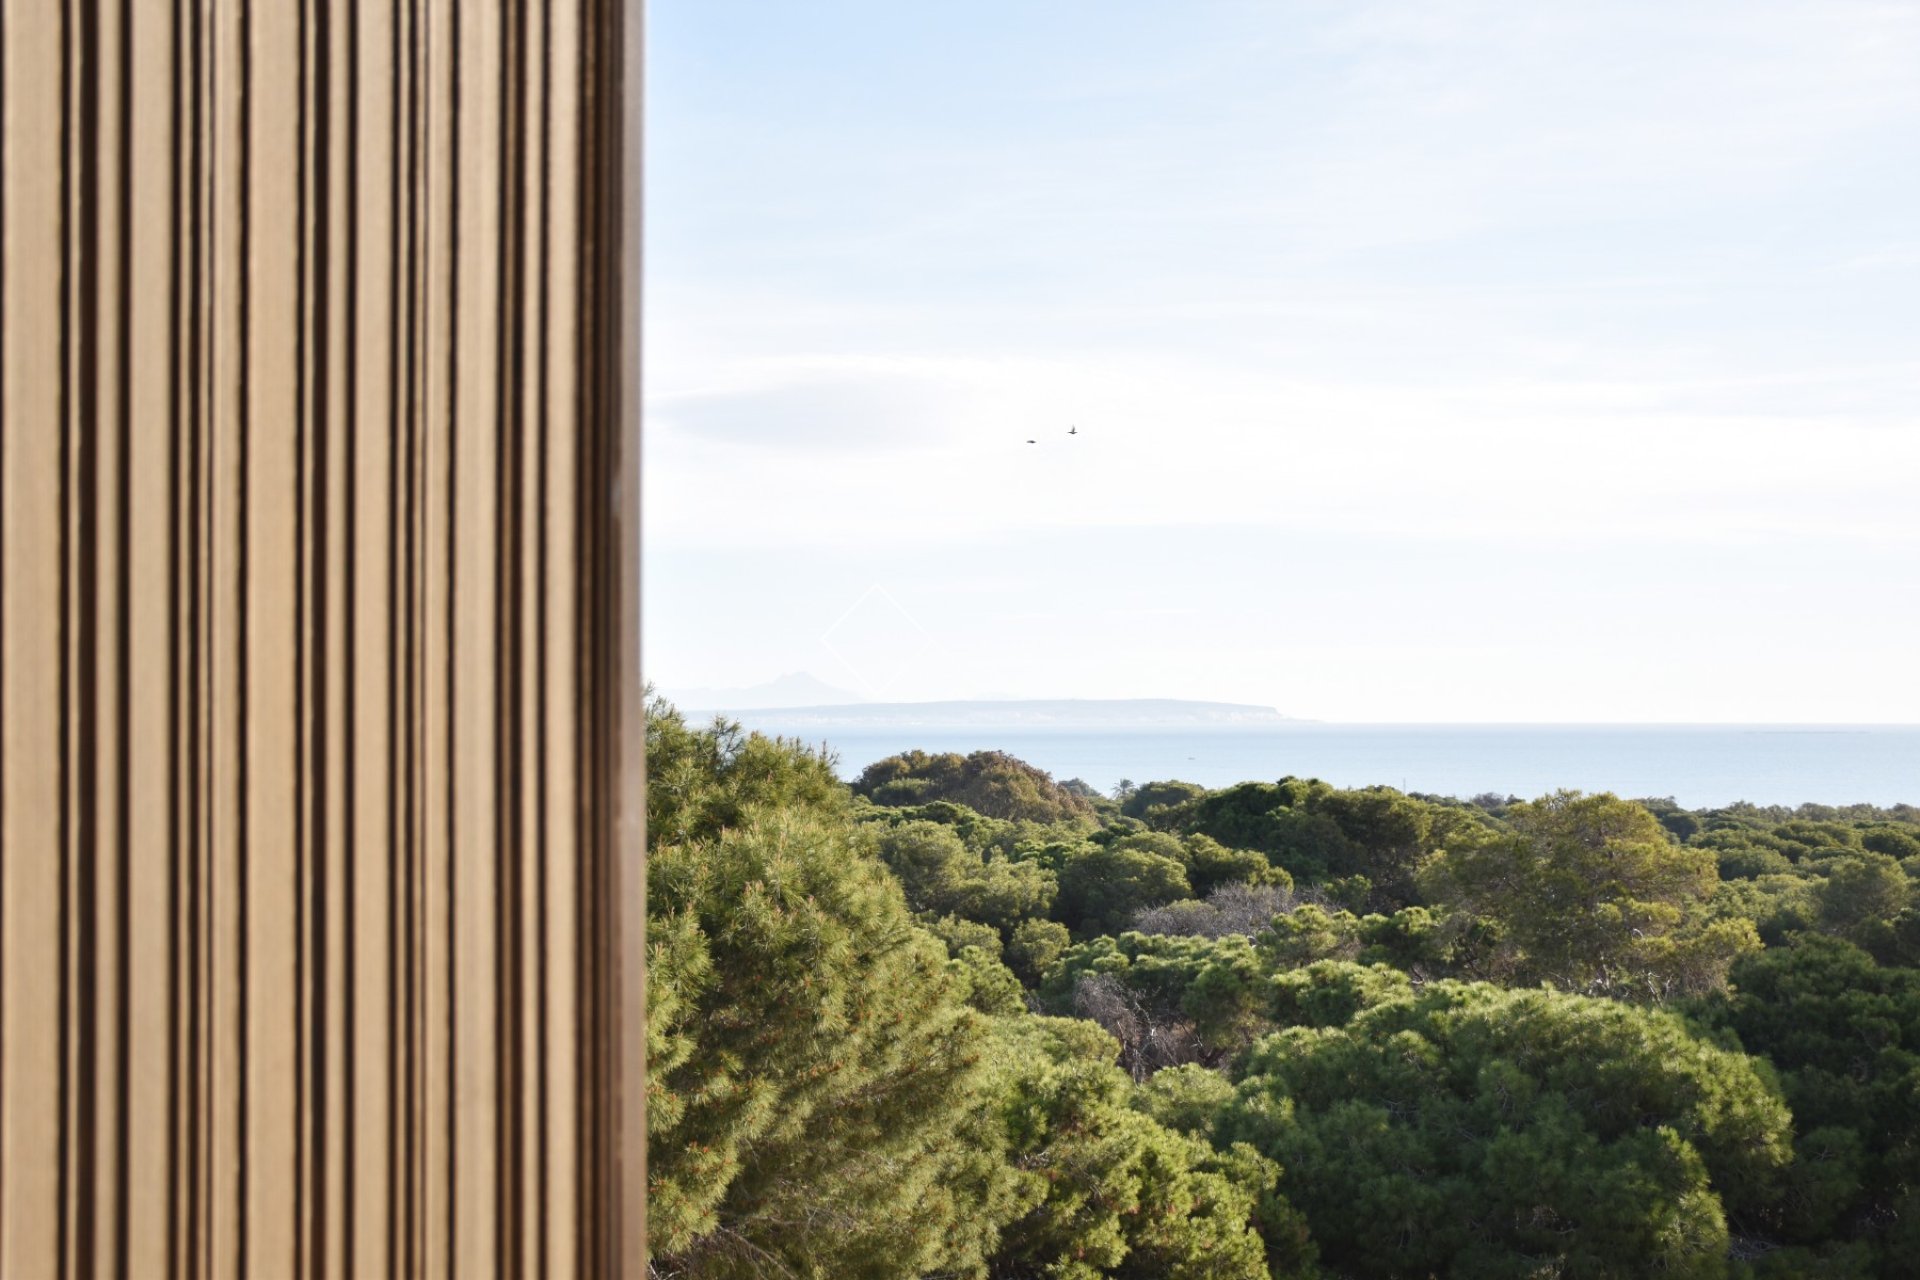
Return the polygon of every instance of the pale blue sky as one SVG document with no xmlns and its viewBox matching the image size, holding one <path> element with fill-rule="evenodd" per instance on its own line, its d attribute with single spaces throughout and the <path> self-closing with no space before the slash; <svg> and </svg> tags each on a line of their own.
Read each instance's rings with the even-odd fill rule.
<svg viewBox="0 0 1920 1280">
<path fill-rule="evenodd" d="M 1189 697 L 1265 703 L 1304 717 L 1380 721 L 1920 721 L 1920 3 L 1809 2 L 1395 3 L 752 3 L 658 0 L 649 16 L 645 668 L 664 686 L 745 686 L 797 669 L 874 697 Z"/>
</svg>

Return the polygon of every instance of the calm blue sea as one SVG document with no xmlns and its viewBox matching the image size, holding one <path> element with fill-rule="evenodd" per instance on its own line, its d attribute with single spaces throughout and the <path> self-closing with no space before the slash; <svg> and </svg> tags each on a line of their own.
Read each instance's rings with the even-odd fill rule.
<svg viewBox="0 0 1920 1280">
<path fill-rule="evenodd" d="M 1559 788 L 1613 792 L 1630 797 L 1669 796 L 1685 807 L 1704 808 L 1745 800 L 1758 804 L 1920 803 L 1920 726 L 1412 726 L 1308 724 L 1239 729 L 1075 731 L 912 728 L 791 731 L 770 716 L 749 719 L 747 727 L 828 744 L 838 755 L 841 775 L 851 778 L 870 762 L 909 748 L 939 751 L 1004 750 L 1063 779 L 1077 777 L 1105 791 L 1124 777 L 1137 782 L 1177 778 L 1209 786 L 1292 775 L 1317 777 L 1342 787 L 1383 784 L 1426 793 L 1467 796 L 1490 792 L 1533 798 Z"/>
</svg>

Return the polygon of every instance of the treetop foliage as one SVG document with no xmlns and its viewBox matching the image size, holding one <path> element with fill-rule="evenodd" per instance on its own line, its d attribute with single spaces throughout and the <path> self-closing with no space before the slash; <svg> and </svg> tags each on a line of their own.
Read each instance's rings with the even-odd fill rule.
<svg viewBox="0 0 1920 1280">
<path fill-rule="evenodd" d="M 1858 1233 L 1879 1246 L 1889 1276 L 1905 1274 L 1920 1245 L 1920 971 L 1879 965 L 1864 951 L 1840 939 L 1807 934 L 1788 946 L 1745 958 L 1734 967 L 1732 991 L 1696 1003 L 1689 1011 L 1706 1026 L 1729 1029 L 1749 1052 L 1762 1055 L 1777 1068 L 1802 1137 L 1789 1192 L 1772 1226 L 1791 1243 L 1816 1244 L 1840 1230 Z"/>
<path fill-rule="evenodd" d="M 1114 1065 L 1116 1044 L 1093 1024 L 1028 1015 L 1019 982 L 967 920 L 943 917 L 948 943 L 916 922 L 903 889 L 836 788 L 821 785 L 823 761 L 800 747 L 715 728 L 693 731 L 669 707 L 654 705 L 647 744 L 664 784 L 650 794 L 648 986 L 649 1243 L 654 1275 L 691 1277 L 1176 1276 L 1199 1280 L 1261 1280 L 1272 1257 L 1310 1258 L 1302 1226 L 1275 1191 L 1279 1170 L 1250 1150 L 1224 1151 L 1166 1128 L 1132 1103 L 1133 1082 Z M 920 822 L 887 831 L 889 851 L 925 894 L 960 894 L 987 863 L 939 824 Z M 1065 943 L 1048 921 L 1020 920 L 1009 930 L 1025 964 L 1048 963 Z M 1016 878 L 1037 866 L 1007 864 Z"/>
<path fill-rule="evenodd" d="M 1716 860 L 1706 849 L 1676 844 L 1648 810 L 1608 794 L 1563 793 L 1508 808 L 1502 828 L 1462 828 L 1424 873 L 1424 891 L 1461 919 L 1493 921 L 1502 933 L 1507 979 L 1519 983 L 1547 982 L 1563 990 L 1657 1000 L 1718 987 L 1735 957 L 1761 945 L 1750 922 L 1712 918 L 1704 906 L 1718 883 Z"/>
<path fill-rule="evenodd" d="M 978 751 L 963 757 L 955 753 L 932 754 L 915 750 L 868 765 L 852 786 L 855 793 L 884 805 L 910 805 L 942 800 L 955 801 L 992 818 L 1057 822 L 1072 818 L 1091 818 L 1095 805 L 1083 789 L 1057 785 L 1049 774 L 1000 751 Z"/>
<path fill-rule="evenodd" d="M 1721 1276 L 1728 1265 L 1728 1216 L 1770 1204 L 1791 1154 L 1789 1113 L 1773 1084 L 1742 1055 L 1702 1041 L 1672 1014 L 1548 991 L 1503 991 L 1484 984 L 1442 982 L 1417 993 L 1380 988 L 1350 1002 L 1356 1010 L 1344 1025 L 1302 1025 L 1267 1037 L 1248 1054 L 1234 1100 L 1219 1114 L 1216 1141 L 1246 1141 L 1288 1169 L 1290 1193 L 1331 1265 L 1352 1276 L 1444 1275 L 1625 1277 L 1655 1274 Z M 1323 970 L 1300 989 L 1352 987 L 1356 972 Z"/>
<path fill-rule="evenodd" d="M 1173 780 L 1121 786 L 1112 800 L 999 753 L 899 755 L 842 784 L 827 753 L 718 722 L 695 729 L 657 700 L 649 713 L 648 1018 L 649 1221 L 654 1276 L 1258 1280 L 1265 1276 L 1908 1277 L 1920 1241 L 1920 809 L 1864 806 L 1687 810 L 1670 799 L 1587 795 L 1440 797 L 1294 778 L 1211 789 Z"/>
</svg>

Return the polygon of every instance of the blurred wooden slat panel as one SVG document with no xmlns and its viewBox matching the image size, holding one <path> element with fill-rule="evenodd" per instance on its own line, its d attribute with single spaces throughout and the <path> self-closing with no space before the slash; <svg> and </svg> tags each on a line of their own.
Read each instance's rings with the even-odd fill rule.
<svg viewBox="0 0 1920 1280">
<path fill-rule="evenodd" d="M 453 0 L 0 0 L 0 923 L 0 1274 L 76 1280 L 126 1275 L 192 1278 L 636 1274 L 643 1268 L 643 1144 L 638 1138 L 639 918 L 633 281 L 630 172 L 637 16 L 615 0 L 466 5 Z"/>
</svg>

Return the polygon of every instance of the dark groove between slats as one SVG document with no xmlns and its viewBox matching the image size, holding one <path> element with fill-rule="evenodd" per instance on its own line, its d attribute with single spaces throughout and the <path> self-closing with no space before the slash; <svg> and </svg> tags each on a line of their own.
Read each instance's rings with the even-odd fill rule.
<svg viewBox="0 0 1920 1280">
<path fill-rule="evenodd" d="M 343 512 L 342 679 L 347 695 L 343 697 L 342 741 L 349 754 L 341 769 L 343 854 L 341 911 L 343 927 L 342 980 L 343 1009 L 341 1102 L 343 1111 L 342 1180 L 342 1276 L 356 1276 L 356 1185 L 358 1093 L 356 996 L 358 975 L 357 933 L 358 897 L 357 775 L 351 755 L 357 739 L 358 635 L 358 549 L 359 393 L 358 290 L 360 222 L 353 204 L 359 193 L 360 4 L 347 6 L 347 59 L 345 187 L 349 208 L 343 227 L 344 316 L 342 420 L 344 432 Z"/>
<path fill-rule="evenodd" d="M 447 955 L 444 1022 L 449 1080 L 459 1079 L 457 974 L 459 949 L 456 838 L 456 746 L 459 720 L 455 658 L 459 592 L 459 445 L 461 430 L 458 369 L 461 322 L 460 276 L 457 268 L 461 261 L 462 49 L 461 5 L 452 5 L 449 37 L 451 93 L 448 130 L 455 143 L 450 151 L 448 256 L 456 268 L 449 272 L 447 381 L 449 399 L 447 429 L 448 506 L 446 516 L 446 580 L 447 602 L 443 640 L 446 720 L 443 748 L 447 762 L 447 788 L 444 800 L 445 843 L 449 853 L 446 870 Z M 448 1087 L 445 1113 L 447 1212 L 445 1247 L 449 1268 L 455 1265 L 460 1193 L 457 1088 Z"/>
<path fill-rule="evenodd" d="M 310 925 L 312 981 L 308 998 L 313 1017 L 309 1036 L 311 1244 L 313 1274 L 325 1274 L 326 1180 L 328 952 L 328 748 L 326 732 L 328 712 L 328 533 L 327 514 L 329 441 L 330 319 L 330 105 L 328 100 L 330 40 L 329 5 L 323 1 L 314 6 L 308 78 L 311 105 L 312 206 L 314 219 L 311 278 L 313 374 L 310 379 L 311 561 L 312 622 L 307 650 L 311 689 L 308 718 L 312 808 L 309 832 L 311 868 L 308 885 L 312 914 Z"/>
<path fill-rule="evenodd" d="M 183 1176 L 182 1029 L 181 887 L 184 876 L 182 831 L 185 742 L 182 717 L 184 603 L 182 591 L 183 493 L 184 485 L 182 423 L 186 416 L 181 366 L 188 315 L 184 310 L 183 239 L 184 211 L 183 100 L 188 78 L 178 72 L 185 65 L 182 0 L 174 0 L 171 10 L 169 65 L 175 71 L 170 99 L 169 235 L 168 417 L 169 421 L 167 670 L 168 674 L 167 717 L 167 983 L 168 995 L 167 1046 L 166 1277 L 178 1280 L 185 1274 L 181 1233 Z"/>
<path fill-rule="evenodd" d="M 400 901 L 402 815 L 397 798 L 401 789 L 399 744 L 404 713 L 401 698 L 392 691 L 398 687 L 400 660 L 400 521 L 402 517 L 401 342 L 398 325 L 403 236 L 401 98 L 397 82 L 391 87 L 390 172 L 389 176 L 390 224 L 388 279 L 389 321 L 394 327 L 387 347 L 388 381 L 388 433 L 386 678 L 388 682 L 386 750 L 387 851 L 386 870 L 386 976 L 387 1190 L 385 1236 L 389 1280 L 398 1277 L 404 1211 L 395 1194 L 402 1185 L 401 1005 L 399 991 Z M 398 5 L 392 10 L 390 50 L 397 76 L 403 64 L 402 13 Z"/>
<path fill-rule="evenodd" d="M 252 1174 L 250 1157 L 251 1073 L 249 1068 L 252 988 L 251 976 L 252 902 L 250 780 L 251 760 L 251 650 L 250 646 L 252 559 L 251 555 L 253 382 L 250 343 L 239 344 L 236 370 L 238 399 L 236 585 L 236 795 L 235 830 L 238 869 L 236 877 L 238 950 L 236 972 L 238 1068 L 236 1119 L 235 1263 L 237 1275 L 247 1276 L 251 1257 L 248 1208 Z M 253 241 L 252 210 L 254 84 L 252 6 L 244 3 L 239 10 L 238 114 L 239 118 L 239 176 L 238 257 L 242 264 L 250 264 Z M 252 335 L 253 277 L 244 265 L 236 281 L 239 332 Z"/>
<path fill-rule="evenodd" d="M 132 1062 L 132 887 L 133 883 L 132 778 L 134 747 L 132 707 L 133 687 L 132 477 L 134 437 L 133 401 L 133 204 L 133 7 L 132 0 L 120 0 L 117 50 L 117 214 L 116 404 L 118 442 L 115 474 L 116 600 L 115 660 L 117 681 L 113 744 L 117 752 L 116 771 L 115 1011 L 114 1252 L 112 1275 L 124 1280 L 131 1275 L 130 1235 Z"/>
<path fill-rule="evenodd" d="M 220 1262 L 214 1257 L 214 1153 L 219 1133 L 218 1096 L 218 1064 L 215 1046 L 219 989 L 217 914 L 219 879 L 216 868 L 218 819 L 216 806 L 217 754 L 214 718 L 220 708 L 218 646 L 208 643 L 204 652 L 208 726 L 203 742 L 206 753 L 202 772 L 205 864 L 202 882 L 203 941 L 202 957 L 207 1013 L 202 1024 L 204 1072 L 197 1082 L 203 1091 L 204 1143 L 200 1190 L 201 1226 L 210 1267 Z M 207 467 L 210 478 L 205 497 L 206 614 L 209 637 L 217 630 L 218 620 L 212 585 L 220 581 L 217 523 L 221 510 L 220 439 L 214 405 L 221 372 L 212 311 L 219 299 L 220 255 L 211 251 L 205 255 L 209 309 L 204 357 L 206 363 Z M 205 174 L 207 186 L 206 233 L 210 244 L 218 247 L 221 227 L 217 185 L 220 163 L 219 135 L 214 111 L 219 99 L 220 58 L 217 38 L 209 32 L 206 59 L 207 136 Z M 236 1136 L 244 1141 L 244 1131 L 236 1124 Z"/>
<path fill-rule="evenodd" d="M 295 580 L 292 629 L 294 704 L 293 834 L 294 904 L 290 925 L 293 939 L 295 1004 L 293 1011 L 293 1224 L 289 1270 L 294 1280 L 307 1278 L 306 1229 L 309 1217 L 308 1152 L 314 1140 L 307 1103 L 310 1030 L 315 981 L 309 975 L 309 912 L 313 781 L 306 727 L 313 722 L 316 710 L 309 698 L 311 563 L 309 552 L 309 495 L 312 469 L 310 411 L 315 377 L 311 317 L 313 287 L 310 257 L 310 173 L 316 155 L 311 136 L 312 98 L 310 60 L 311 3 L 297 0 L 296 119 L 294 247 L 294 376 L 293 449 L 297 474 L 293 492 Z"/>
<path fill-rule="evenodd" d="M 547 959 L 551 944 L 549 933 L 548 707 L 546 673 L 549 665 L 547 601 L 550 597 L 548 529 L 548 461 L 551 452 L 549 402 L 550 380 L 549 347 L 552 226 L 551 135 L 542 140 L 538 194 L 539 220 L 536 325 L 538 347 L 536 388 L 535 499 L 531 506 L 535 522 L 534 571 L 535 575 L 534 730 L 533 760 L 536 940 L 531 972 L 536 994 L 534 1052 L 536 1056 L 535 1131 L 537 1136 L 534 1239 L 547 1240 L 550 1229 L 548 1029 L 549 1023 Z M 541 97 L 539 117 L 544 122 L 552 118 L 553 38 L 550 9 L 541 9 Z M 544 1280 L 549 1276 L 549 1254 L 542 1249 L 535 1273 Z"/>
<path fill-rule="evenodd" d="M 73 1195 L 71 1106 L 73 1090 L 70 1063 L 76 1019 L 72 1016 L 73 850 L 72 756 L 71 555 L 73 416 L 73 278 L 80 255 L 73 242 L 74 178 L 72 172 L 75 141 L 73 117 L 73 14 L 71 0 L 63 0 L 61 15 L 61 160 L 59 228 L 61 255 L 59 294 L 59 605 L 58 682 L 60 714 L 58 848 L 59 852 L 58 999 L 60 1022 L 58 1037 L 58 1130 L 56 1274 L 63 1280 L 68 1276 L 71 1251 L 70 1211 Z"/>
</svg>

